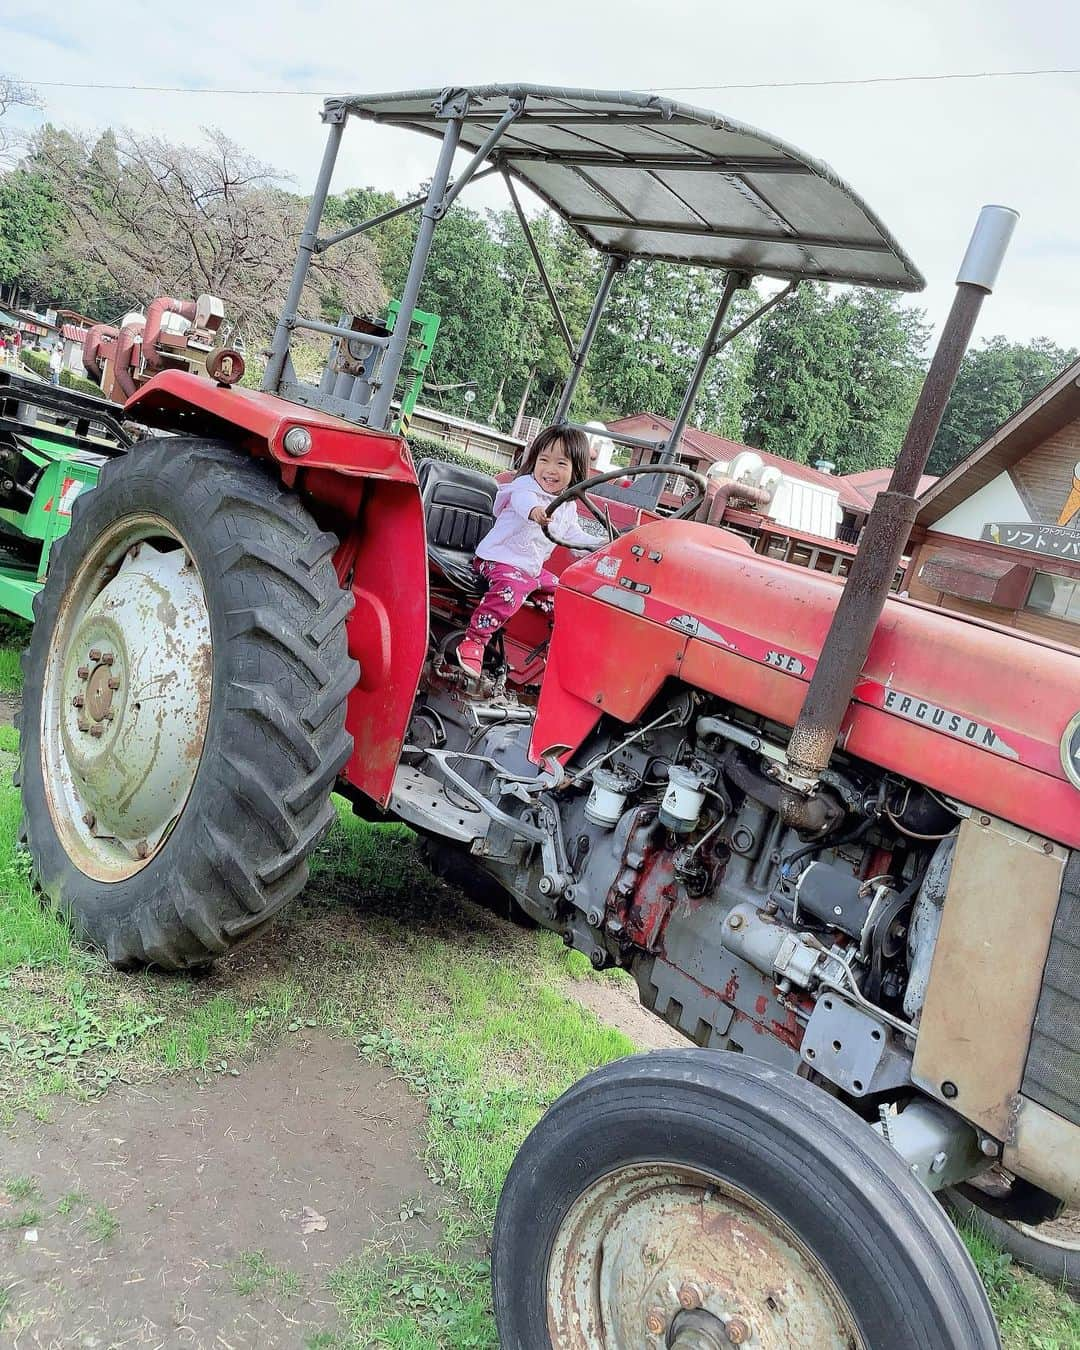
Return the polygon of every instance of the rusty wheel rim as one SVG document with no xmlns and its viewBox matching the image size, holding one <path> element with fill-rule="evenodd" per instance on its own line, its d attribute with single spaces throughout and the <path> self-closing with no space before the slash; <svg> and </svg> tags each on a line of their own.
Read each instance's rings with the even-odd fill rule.
<svg viewBox="0 0 1080 1350">
<path fill-rule="evenodd" d="M 624 1167 L 594 1182 L 575 1202 L 561 1224 L 549 1260 L 547 1278 L 548 1329 L 553 1344 L 571 1350 L 595 1350 L 633 1345 L 656 1350 L 725 1350 L 734 1344 L 752 1350 L 786 1350 L 795 1345 L 812 1345 L 818 1350 L 865 1350 L 853 1316 L 823 1265 L 781 1218 L 743 1190 L 692 1168 L 660 1163 Z"/>
<path fill-rule="evenodd" d="M 132 515 L 113 522 L 97 539 L 77 566 L 61 604 L 46 663 L 41 710 L 41 766 L 47 803 L 57 835 L 72 862 L 86 875 L 104 882 L 122 881 L 147 865 L 159 853 L 188 800 L 201 758 L 209 714 L 212 668 L 209 613 L 202 579 L 184 540 L 168 522 L 155 515 Z"/>
</svg>

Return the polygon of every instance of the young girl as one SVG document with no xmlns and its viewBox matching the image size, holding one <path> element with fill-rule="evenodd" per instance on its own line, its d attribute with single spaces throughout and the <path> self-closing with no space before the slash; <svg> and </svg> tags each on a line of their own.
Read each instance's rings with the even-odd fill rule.
<svg viewBox="0 0 1080 1350">
<path fill-rule="evenodd" d="M 581 431 L 550 426 L 535 437 L 515 478 L 499 488 L 494 503 L 495 524 L 479 543 L 471 566 L 491 583 L 471 619 L 467 633 L 457 648 L 457 661 L 470 676 L 480 679 L 485 649 L 492 636 L 512 618 L 529 596 L 538 592 L 551 597 L 558 578 L 542 566 L 556 545 L 545 535 L 542 526 L 549 525 L 555 538 L 569 545 L 592 548 L 599 540 L 585 531 L 578 522 L 576 504 L 568 501 L 549 516 L 545 507 L 570 485 L 585 481 L 589 462 L 588 439 Z"/>
</svg>

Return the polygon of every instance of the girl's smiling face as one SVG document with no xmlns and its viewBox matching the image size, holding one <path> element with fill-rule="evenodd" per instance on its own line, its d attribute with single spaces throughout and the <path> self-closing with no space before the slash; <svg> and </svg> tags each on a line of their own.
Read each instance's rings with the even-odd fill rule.
<svg viewBox="0 0 1080 1350">
<path fill-rule="evenodd" d="M 569 454 L 565 449 L 561 440 L 557 440 L 542 450 L 537 457 L 533 472 L 535 479 L 546 492 L 557 495 L 563 491 L 570 485 L 572 474 L 572 462 Z"/>
</svg>

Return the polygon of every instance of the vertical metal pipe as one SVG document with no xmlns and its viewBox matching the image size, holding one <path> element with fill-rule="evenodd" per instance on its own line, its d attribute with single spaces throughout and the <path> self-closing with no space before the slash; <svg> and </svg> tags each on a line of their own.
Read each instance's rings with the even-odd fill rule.
<svg viewBox="0 0 1080 1350">
<path fill-rule="evenodd" d="M 609 259 L 578 347 L 572 358 L 571 367 L 552 421 L 556 425 L 561 425 L 566 419 L 572 399 L 584 367 L 615 277 L 626 265 L 626 259 L 614 254 Z"/>
<path fill-rule="evenodd" d="M 711 359 L 715 352 L 721 329 L 736 291 L 748 287 L 750 279 L 747 273 L 729 270 L 725 275 L 724 283 L 715 314 L 673 426 L 661 453 L 661 462 L 676 459 L 677 448 Z M 657 474 L 659 486 L 662 490 L 663 482 Z"/>
<path fill-rule="evenodd" d="M 388 426 L 395 387 L 407 348 L 413 312 L 416 307 L 439 214 L 439 206 L 443 201 L 462 127 L 462 116 L 451 116 L 448 120 L 439 157 L 425 204 L 422 210 L 409 270 L 387 349 L 382 363 L 381 382 L 372 399 L 367 424 L 372 428 L 382 430 Z"/>
<path fill-rule="evenodd" d="M 293 321 L 297 316 L 300 299 L 318 238 L 318 231 L 347 116 L 343 108 L 327 113 L 332 118 L 323 157 L 300 240 L 291 281 L 270 347 L 270 354 L 260 389 L 267 392 L 277 392 L 287 361 Z"/>
<path fill-rule="evenodd" d="M 906 434 L 889 486 L 875 501 L 789 743 L 788 764 L 794 776 L 813 782 L 828 764 L 918 509 L 915 493 L 983 301 L 990 292 L 1018 215 L 1006 207 L 985 207 L 981 214 L 957 280 L 957 292 Z"/>
</svg>

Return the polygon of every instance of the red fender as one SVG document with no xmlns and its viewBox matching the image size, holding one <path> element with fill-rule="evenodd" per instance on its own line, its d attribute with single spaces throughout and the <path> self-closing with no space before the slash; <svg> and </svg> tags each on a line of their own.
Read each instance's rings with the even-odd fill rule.
<svg viewBox="0 0 1080 1350">
<path fill-rule="evenodd" d="M 344 779 L 383 806 L 388 802 L 426 654 L 428 625 L 428 571 L 424 515 L 412 457 L 402 436 L 371 430 L 259 391 L 221 386 L 188 372 L 167 369 L 150 379 L 125 405 L 125 410 L 142 423 L 176 432 L 233 440 L 257 457 L 276 460 L 284 484 L 306 498 L 320 520 L 342 540 L 334 560 L 342 587 L 351 590 L 356 604 L 346 623 L 350 653 L 360 664 L 360 676 L 349 696 L 345 725 L 354 738 L 354 751 L 343 772 Z M 294 427 L 304 427 L 311 435 L 311 448 L 298 458 L 284 448 L 285 435 Z"/>
</svg>

